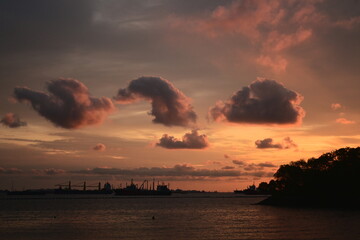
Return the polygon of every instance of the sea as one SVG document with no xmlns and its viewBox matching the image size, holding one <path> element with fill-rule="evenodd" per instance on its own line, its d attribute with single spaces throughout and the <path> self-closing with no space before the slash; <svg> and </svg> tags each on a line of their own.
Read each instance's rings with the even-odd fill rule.
<svg viewBox="0 0 360 240">
<path fill-rule="evenodd" d="M 10 196 L 0 196 L 0 240 L 107 240 L 111 239 L 132 240 L 197 240 L 202 239 L 206 240 L 271 239 L 340 239 L 353 240 L 360 239 L 360 211 L 345 209 L 322 209 L 277 207 L 257 205 L 266 196 L 251 196 L 229 193 L 190 193 L 186 194 L 174 194 L 170 196 L 142 196 L 132 197 L 128 196 L 82 195 Z"/>
</svg>

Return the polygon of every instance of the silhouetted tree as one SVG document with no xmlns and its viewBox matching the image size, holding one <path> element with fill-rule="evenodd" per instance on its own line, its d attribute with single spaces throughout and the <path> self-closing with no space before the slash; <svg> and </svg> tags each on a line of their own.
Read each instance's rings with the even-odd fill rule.
<svg viewBox="0 0 360 240">
<path fill-rule="evenodd" d="M 309 195 L 314 196 L 325 196 L 329 197 L 334 195 L 359 196 L 360 194 L 360 147 L 354 148 L 347 147 L 336 150 L 332 152 L 326 153 L 317 158 L 311 158 L 307 161 L 301 160 L 282 165 L 280 167 L 274 175 L 275 180 L 272 180 L 269 184 L 261 183 L 259 187 L 275 194 L 280 194 L 294 196 L 302 195 L 303 196 Z"/>
</svg>

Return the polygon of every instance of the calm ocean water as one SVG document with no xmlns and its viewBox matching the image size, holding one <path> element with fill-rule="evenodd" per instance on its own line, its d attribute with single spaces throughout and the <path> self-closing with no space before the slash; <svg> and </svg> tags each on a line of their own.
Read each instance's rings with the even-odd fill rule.
<svg viewBox="0 0 360 240">
<path fill-rule="evenodd" d="M 360 211 L 342 210 L 277 208 L 276 207 L 253 205 L 263 199 L 263 197 L 253 197 L 219 193 L 217 194 L 177 194 L 167 197 L 126 197 L 72 196 L 6 197 L 0 197 L 0 240 L 20 240 L 58 240 L 80 240 L 130 239 L 143 240 L 182 239 L 186 240 L 199 239 L 213 240 L 226 239 L 345 239 L 349 240 L 360 239 Z"/>
</svg>

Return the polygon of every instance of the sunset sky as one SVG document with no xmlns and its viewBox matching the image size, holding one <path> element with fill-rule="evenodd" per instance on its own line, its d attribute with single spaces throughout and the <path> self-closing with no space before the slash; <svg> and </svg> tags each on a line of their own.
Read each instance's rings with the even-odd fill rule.
<svg viewBox="0 0 360 240">
<path fill-rule="evenodd" d="M 0 120 L 0 189 L 47 188 L 71 180 L 75 183 L 83 181 L 109 181 L 116 186 L 133 178 L 137 181 L 154 178 L 170 183 L 171 188 L 226 191 L 243 188 L 253 183 L 270 180 L 280 164 L 312 157 L 346 146 L 352 147 L 359 146 L 360 136 L 360 43 L 360 2 L 353 0 L 346 1 L 326 0 L 243 1 L 197 0 L 190 1 L 140 0 L 100 0 L 22 1 L 0 0 Z"/>
</svg>

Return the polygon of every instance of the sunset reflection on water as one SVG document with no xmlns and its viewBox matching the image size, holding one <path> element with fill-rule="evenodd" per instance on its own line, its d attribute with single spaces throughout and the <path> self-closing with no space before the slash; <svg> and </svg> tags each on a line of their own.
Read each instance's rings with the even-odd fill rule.
<svg viewBox="0 0 360 240">
<path fill-rule="evenodd" d="M 37 199 L 30 198 L 19 198 L 15 199 L 1 198 L 1 215 L 0 235 L 6 239 L 23 239 L 27 240 L 38 239 L 97 239 L 230 239 L 359 239 L 360 231 L 356 226 L 360 219 L 360 212 L 338 210 L 314 209 L 293 209 L 254 205 L 264 197 L 244 197 L 218 193 L 211 195 L 194 194 L 174 195 L 170 197 L 156 197 L 152 198 L 142 197 L 88 198 L 84 195 L 80 198 L 63 198 L 41 197 Z"/>
</svg>

